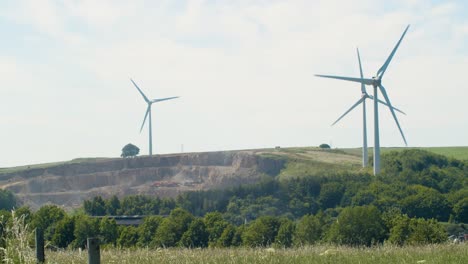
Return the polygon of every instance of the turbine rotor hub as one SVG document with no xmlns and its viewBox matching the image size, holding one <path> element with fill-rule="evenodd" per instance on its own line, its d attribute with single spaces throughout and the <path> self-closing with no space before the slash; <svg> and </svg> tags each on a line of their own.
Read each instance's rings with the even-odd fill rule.
<svg viewBox="0 0 468 264">
<path fill-rule="evenodd" d="M 373 79 L 372 85 L 376 87 L 380 86 L 381 84 L 381 78 L 379 76 L 375 76 L 371 78 Z"/>
</svg>

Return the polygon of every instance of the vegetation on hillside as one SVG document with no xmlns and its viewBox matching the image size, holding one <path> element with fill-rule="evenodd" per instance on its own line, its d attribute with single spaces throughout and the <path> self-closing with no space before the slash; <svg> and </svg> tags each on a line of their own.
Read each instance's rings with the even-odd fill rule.
<svg viewBox="0 0 468 264">
<path fill-rule="evenodd" d="M 106 200 L 98 196 L 84 202 L 82 213 L 68 215 L 63 209 L 53 205 L 44 206 L 34 213 L 26 207 L 19 208 L 15 214 L 25 215 L 24 221 L 33 228 L 39 227 L 45 230 L 45 238 L 55 247 L 83 247 L 87 237 L 99 235 L 105 244 L 121 247 L 233 247 L 237 246 L 260 247 L 286 247 L 312 245 L 319 243 L 354 246 L 370 246 L 379 244 L 412 245 L 439 243 L 446 241 L 448 235 L 447 231 L 463 232 L 468 221 L 468 163 L 419 150 L 412 150 L 386 153 L 382 158 L 382 174 L 376 177 L 363 172 L 344 172 L 340 170 L 285 177 L 290 169 L 288 164 L 278 176 L 266 176 L 258 185 L 238 186 L 228 190 L 215 190 L 183 193 L 175 199 L 141 196 L 130 196 L 120 199 L 114 196 Z M 115 220 L 107 217 L 99 218 L 93 217 L 107 215 L 145 215 L 143 223 L 137 227 L 131 226 L 118 226 Z M 3 210 L 4 223 L 8 226 L 11 215 Z M 452 224 L 440 224 L 447 221 Z"/>
</svg>

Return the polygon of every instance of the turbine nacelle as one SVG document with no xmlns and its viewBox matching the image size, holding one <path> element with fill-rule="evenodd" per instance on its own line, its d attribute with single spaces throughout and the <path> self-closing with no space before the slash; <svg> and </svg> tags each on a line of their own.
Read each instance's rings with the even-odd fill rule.
<svg viewBox="0 0 468 264">
<path fill-rule="evenodd" d="M 377 87 L 379 87 L 381 84 L 381 77 L 379 76 L 376 76 L 372 77 L 372 86 Z"/>
</svg>

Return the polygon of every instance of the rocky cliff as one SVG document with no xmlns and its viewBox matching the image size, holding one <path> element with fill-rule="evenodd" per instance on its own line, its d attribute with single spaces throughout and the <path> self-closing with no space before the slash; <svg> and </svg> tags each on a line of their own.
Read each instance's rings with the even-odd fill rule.
<svg viewBox="0 0 468 264">
<path fill-rule="evenodd" d="M 56 165 L 23 169 L 12 172 L 0 172 L 0 187 L 11 190 L 22 202 L 36 209 L 47 202 L 67 207 L 81 206 L 83 200 L 98 195 L 105 197 L 116 195 L 120 197 L 132 194 L 157 195 L 164 197 L 173 197 L 181 192 L 214 188 L 224 188 L 241 184 L 256 183 L 263 174 L 274 175 L 278 174 L 285 164 L 285 160 L 266 157 L 254 151 L 229 151 L 225 152 L 189 153 L 161 155 L 122 159 L 101 159 L 72 162 Z"/>
</svg>

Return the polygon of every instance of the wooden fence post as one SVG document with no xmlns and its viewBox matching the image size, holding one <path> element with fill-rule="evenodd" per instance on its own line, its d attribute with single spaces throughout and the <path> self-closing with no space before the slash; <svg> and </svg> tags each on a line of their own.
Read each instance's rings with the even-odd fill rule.
<svg viewBox="0 0 468 264">
<path fill-rule="evenodd" d="M 43 263 L 45 262 L 44 243 L 44 237 L 43 230 L 39 228 L 36 228 L 35 233 L 35 237 L 36 253 L 37 263 Z"/>
<path fill-rule="evenodd" d="M 88 264 L 100 264 L 100 250 L 99 239 L 97 238 L 89 238 L 87 239 L 88 257 Z"/>
</svg>

